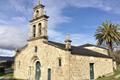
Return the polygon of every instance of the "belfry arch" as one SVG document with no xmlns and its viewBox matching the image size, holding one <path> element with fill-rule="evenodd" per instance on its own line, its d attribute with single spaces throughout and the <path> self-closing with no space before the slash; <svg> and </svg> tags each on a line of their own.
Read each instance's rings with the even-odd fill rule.
<svg viewBox="0 0 120 80">
<path fill-rule="evenodd" d="M 41 30 L 42 26 L 42 24 L 40 23 L 38 24 L 39 32 L 39 36 L 41 36 L 42 32 L 42 28 Z"/>
</svg>

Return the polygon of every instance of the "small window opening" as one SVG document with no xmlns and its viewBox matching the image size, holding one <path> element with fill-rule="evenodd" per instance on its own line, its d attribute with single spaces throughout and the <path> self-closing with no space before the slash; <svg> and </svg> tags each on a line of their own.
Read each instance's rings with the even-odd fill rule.
<svg viewBox="0 0 120 80">
<path fill-rule="evenodd" d="M 37 18 L 39 14 L 39 10 L 37 10 L 36 12 L 36 16 Z"/>
<path fill-rule="evenodd" d="M 38 9 L 36 12 L 39 13 Z"/>
<path fill-rule="evenodd" d="M 36 53 L 38 49 L 36 45 L 35 47 L 35 51 Z"/>
<path fill-rule="evenodd" d="M 33 29 L 33 37 L 37 36 L 36 35 L 36 26 L 34 24 Z"/>
<path fill-rule="evenodd" d="M 63 66 L 62 65 L 62 61 L 60 57 L 59 59 L 59 67 Z"/>
<path fill-rule="evenodd" d="M 42 31 L 41 33 L 41 23 L 38 24 L 39 28 L 39 33 L 41 36 Z"/>
</svg>

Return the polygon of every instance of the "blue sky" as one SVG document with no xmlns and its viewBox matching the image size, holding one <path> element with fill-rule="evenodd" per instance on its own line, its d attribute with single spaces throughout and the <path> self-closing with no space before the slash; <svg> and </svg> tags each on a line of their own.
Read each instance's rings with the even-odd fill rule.
<svg viewBox="0 0 120 80">
<path fill-rule="evenodd" d="M 72 44 L 77 45 L 81 45 L 86 43 L 90 43 L 94 44 L 96 43 L 94 35 L 95 33 L 96 28 L 104 22 L 104 21 L 109 20 L 114 23 L 120 23 L 120 0 L 42 0 L 42 2 L 46 7 L 47 14 L 50 16 L 49 21 L 49 39 L 52 40 L 59 42 L 64 42 L 65 37 L 67 33 L 71 34 Z M 32 8 L 37 4 L 37 0 L 0 0 L 0 44 L 0 48 L 10 49 L 10 50 L 24 46 L 27 42 L 25 41 L 28 39 L 29 25 L 29 21 L 31 18 L 33 13 L 33 9 Z"/>
</svg>

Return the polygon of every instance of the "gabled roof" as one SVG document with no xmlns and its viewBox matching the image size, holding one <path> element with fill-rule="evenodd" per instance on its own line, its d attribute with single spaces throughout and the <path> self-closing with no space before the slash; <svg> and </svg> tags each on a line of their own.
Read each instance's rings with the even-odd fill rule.
<svg viewBox="0 0 120 80">
<path fill-rule="evenodd" d="M 86 46 L 86 47 L 89 46 L 94 46 L 96 45 L 88 44 L 84 44 L 86 45 L 78 46 L 71 46 L 71 54 L 76 55 L 86 56 L 90 56 L 93 57 L 91 56 L 96 57 L 107 58 L 111 58 L 111 57 L 98 52 L 97 52 L 87 49 L 83 48 Z M 65 44 L 51 41 L 47 41 L 49 42 L 44 42 L 46 43 L 53 46 L 57 47 L 61 49 L 66 50 L 65 48 Z M 99 46 L 99 48 L 100 48 L 100 47 Z"/>
<path fill-rule="evenodd" d="M 19 52 L 26 48 L 28 45 L 27 43 L 26 45 L 16 50 L 16 52 Z"/>
<path fill-rule="evenodd" d="M 55 46 L 64 50 L 67 50 L 65 48 L 65 44 L 56 42 L 50 41 L 48 41 L 48 44 Z"/>
<path fill-rule="evenodd" d="M 92 46 L 104 49 L 108 49 L 106 48 L 95 45 L 87 43 L 88 44 L 85 44 L 78 47 L 91 47 Z"/>
<path fill-rule="evenodd" d="M 84 48 L 85 47 L 93 46 L 97 47 L 99 46 L 97 46 L 90 44 L 84 44 L 86 45 L 78 46 L 71 46 L 71 51 L 70 49 L 71 53 L 71 54 L 76 55 L 87 56 L 96 57 L 107 58 L 111 58 L 111 57 L 98 52 L 97 52 Z M 45 43 L 49 45 L 50 45 L 54 46 L 63 50 L 67 50 L 65 48 L 65 44 L 51 41 L 46 41 L 48 42 L 43 42 Z M 26 48 L 28 45 L 27 45 L 22 48 L 18 50 L 20 51 Z M 102 48 L 102 47 L 98 47 L 100 48 Z M 103 49 L 105 49 L 104 47 Z"/>
<path fill-rule="evenodd" d="M 83 47 L 72 47 L 72 52 L 71 50 L 72 54 L 73 54 L 85 56 L 90 56 L 97 57 L 108 58 L 112 58 L 109 56 L 105 55 L 101 53 L 90 50 Z"/>
</svg>

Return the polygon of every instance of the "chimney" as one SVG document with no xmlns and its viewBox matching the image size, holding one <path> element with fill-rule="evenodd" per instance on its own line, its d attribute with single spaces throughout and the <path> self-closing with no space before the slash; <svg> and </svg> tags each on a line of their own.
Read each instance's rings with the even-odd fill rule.
<svg viewBox="0 0 120 80">
<path fill-rule="evenodd" d="M 70 38 L 70 35 L 68 33 L 65 40 L 66 45 L 65 46 L 66 50 L 71 50 L 71 42 L 72 42 Z"/>
</svg>

